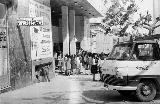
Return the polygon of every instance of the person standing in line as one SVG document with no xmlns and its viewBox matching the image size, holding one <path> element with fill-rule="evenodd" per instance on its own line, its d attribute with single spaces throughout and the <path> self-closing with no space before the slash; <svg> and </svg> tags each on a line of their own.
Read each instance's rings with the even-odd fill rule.
<svg viewBox="0 0 160 104">
<path fill-rule="evenodd" d="M 102 56 L 100 56 L 98 62 L 98 67 L 100 76 L 100 80 L 98 81 L 102 81 L 102 68 L 101 70 L 102 66 L 102 65 L 104 61 L 104 60 Z"/>
<path fill-rule="evenodd" d="M 80 63 L 79 64 L 79 74 L 81 74 L 83 70 L 82 65 L 83 60 L 82 57 L 82 52 L 79 56 Z"/>
<path fill-rule="evenodd" d="M 62 58 L 62 53 L 60 53 L 58 57 L 58 65 L 57 65 L 60 72 L 62 73 L 63 72 L 62 65 L 63 65 Z"/>
<path fill-rule="evenodd" d="M 71 59 L 70 55 L 68 55 L 66 65 L 67 63 L 66 71 L 66 75 L 69 76 L 70 76 L 71 72 Z"/>
<path fill-rule="evenodd" d="M 80 74 L 81 67 L 80 56 L 79 54 L 76 59 L 77 69 L 76 74 Z"/>
<path fill-rule="evenodd" d="M 91 74 L 91 68 L 93 59 L 92 58 L 92 53 L 89 53 L 88 62 L 89 66 L 88 64 L 89 74 Z"/>
<path fill-rule="evenodd" d="M 66 72 L 67 68 L 67 66 L 68 54 L 66 54 L 63 59 L 63 72 Z"/>
<path fill-rule="evenodd" d="M 76 54 L 72 55 L 71 60 L 71 72 L 73 75 L 76 74 L 76 55 L 74 55 Z"/>
<path fill-rule="evenodd" d="M 84 56 L 84 66 L 85 74 L 87 74 L 87 53 L 85 53 Z"/>
<path fill-rule="evenodd" d="M 97 68 L 98 60 L 96 53 L 94 56 L 94 53 L 92 57 L 93 57 L 92 61 L 93 59 L 91 68 L 91 72 L 93 75 L 93 81 L 97 81 L 95 79 L 95 74 L 99 73 L 98 72 L 98 66 Z"/>
<path fill-rule="evenodd" d="M 40 72 L 41 70 L 39 66 L 35 66 L 35 75 L 38 82 L 38 84 L 41 80 L 40 79 Z"/>
</svg>

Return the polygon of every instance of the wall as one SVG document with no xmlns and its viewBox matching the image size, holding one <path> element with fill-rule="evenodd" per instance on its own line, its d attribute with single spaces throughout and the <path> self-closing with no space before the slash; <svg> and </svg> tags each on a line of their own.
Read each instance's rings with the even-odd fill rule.
<svg viewBox="0 0 160 104">
<path fill-rule="evenodd" d="M 54 61 L 51 59 L 47 59 L 45 60 L 37 62 L 39 63 L 32 63 L 31 56 L 31 46 L 30 42 L 31 42 L 30 34 L 30 30 L 29 26 L 17 26 L 17 19 L 20 17 L 29 17 L 29 0 L 13 0 L 11 4 L 8 5 L 8 13 L 7 17 L 8 23 L 8 27 L 9 45 L 9 61 L 10 65 L 9 66 L 11 74 L 11 85 L 12 89 L 16 89 L 29 85 L 33 83 L 33 76 L 35 76 L 33 72 L 35 65 L 42 64 L 49 61 L 50 62 Z M 47 6 L 50 6 L 50 0 L 35 0 Z M 52 70 L 53 69 L 53 65 L 51 65 Z M 33 65 L 31 64 L 35 64 Z"/>
<path fill-rule="evenodd" d="M 91 45 L 90 47 L 92 48 L 91 52 L 96 53 L 102 53 L 102 52 L 107 54 L 110 53 L 113 47 L 113 44 L 114 46 L 117 42 L 117 37 L 112 35 L 113 34 L 105 34 L 105 30 L 104 30 L 103 26 L 97 24 L 97 25 L 95 24 L 94 26 L 92 23 L 90 28 L 91 28 L 92 39 L 91 37 L 92 42 L 91 40 Z"/>
<path fill-rule="evenodd" d="M 103 52 L 108 54 L 109 53 L 110 53 L 112 49 L 114 44 L 113 45 L 114 36 L 110 34 L 106 34 L 108 35 L 105 35 L 104 42 L 104 48 Z"/>
<path fill-rule="evenodd" d="M 9 45 L 9 58 L 11 77 L 11 85 L 13 89 L 15 89 L 26 86 L 30 84 L 31 84 L 31 76 L 32 72 L 31 67 L 31 61 L 30 46 L 30 42 L 29 27 L 24 27 L 22 26 L 18 27 L 17 25 L 17 21 L 18 17 L 22 17 L 26 16 L 27 18 L 28 14 L 28 0 L 14 0 L 12 4 L 14 5 L 10 5 L 8 9 L 8 27 Z"/>
<path fill-rule="evenodd" d="M 63 43 L 62 30 L 62 28 L 60 27 L 52 26 L 52 31 L 53 39 L 53 43 Z"/>
<path fill-rule="evenodd" d="M 59 33 L 58 35 L 59 31 L 58 33 L 58 27 L 54 26 L 52 26 L 52 33 L 53 43 L 59 43 Z"/>
</svg>

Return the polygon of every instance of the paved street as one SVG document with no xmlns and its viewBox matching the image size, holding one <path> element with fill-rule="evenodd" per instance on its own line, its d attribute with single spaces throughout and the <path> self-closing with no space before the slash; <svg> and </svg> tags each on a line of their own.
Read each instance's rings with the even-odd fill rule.
<svg viewBox="0 0 160 104">
<path fill-rule="evenodd" d="M 49 82 L 43 82 L 39 83 L 20 89 L 13 91 L 8 92 L 6 93 L 2 93 L 0 96 L 0 104 L 109 104 L 107 103 L 116 104 L 135 104 L 140 103 L 138 104 L 143 104 L 145 103 L 136 102 L 136 101 L 134 97 L 128 98 L 123 98 L 118 92 L 114 91 L 107 91 L 103 89 L 103 84 L 98 81 L 94 82 L 92 80 L 92 76 L 90 75 L 83 75 L 67 76 L 59 75 L 57 76 Z M 158 99 L 152 102 L 150 102 L 147 104 L 155 103 L 153 104 L 158 103 L 158 102 L 160 98 L 158 98 Z"/>
</svg>

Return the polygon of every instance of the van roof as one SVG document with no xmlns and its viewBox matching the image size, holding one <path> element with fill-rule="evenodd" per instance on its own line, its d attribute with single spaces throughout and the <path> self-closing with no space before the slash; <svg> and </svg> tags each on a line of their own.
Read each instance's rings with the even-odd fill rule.
<svg viewBox="0 0 160 104">
<path fill-rule="evenodd" d="M 144 40 L 140 41 L 136 41 L 130 42 L 131 41 L 123 42 L 118 43 L 120 44 L 127 44 L 140 43 L 158 43 L 156 41 L 152 40 Z"/>
<path fill-rule="evenodd" d="M 135 43 L 158 43 L 156 41 L 152 40 L 145 40 L 141 41 L 132 41 Z"/>
</svg>

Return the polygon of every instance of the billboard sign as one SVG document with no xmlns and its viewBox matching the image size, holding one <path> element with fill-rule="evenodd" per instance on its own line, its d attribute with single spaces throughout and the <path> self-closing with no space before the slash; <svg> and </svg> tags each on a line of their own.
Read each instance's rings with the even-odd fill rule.
<svg viewBox="0 0 160 104">
<path fill-rule="evenodd" d="M 17 24 L 20 26 L 42 26 L 43 24 L 43 17 L 31 17 L 33 18 L 30 17 L 28 18 L 20 18 L 17 20 Z"/>
<path fill-rule="evenodd" d="M 29 5 L 29 13 L 30 17 L 35 18 L 43 17 L 43 25 L 37 26 L 31 26 L 30 28 L 31 44 L 31 54 L 32 60 L 35 60 L 44 58 L 53 57 L 53 49 L 52 34 L 51 17 L 51 8 L 47 6 L 33 0 L 30 0 Z"/>
</svg>

